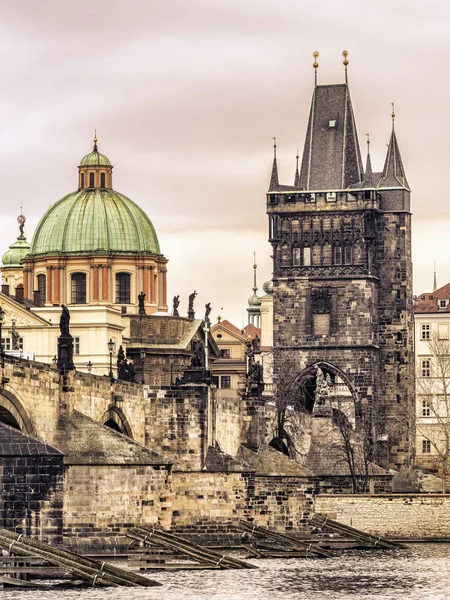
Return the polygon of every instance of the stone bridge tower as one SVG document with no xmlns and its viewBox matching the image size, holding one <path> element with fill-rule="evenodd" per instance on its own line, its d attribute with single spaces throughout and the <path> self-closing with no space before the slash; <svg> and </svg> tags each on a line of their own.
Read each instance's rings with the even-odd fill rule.
<svg viewBox="0 0 450 600">
<path fill-rule="evenodd" d="M 348 383 L 360 414 L 368 415 L 370 433 L 380 461 L 383 457 L 393 466 L 407 465 L 411 459 L 408 438 L 408 417 L 412 409 L 414 369 L 412 319 L 412 280 L 410 190 L 405 174 L 394 127 L 395 114 L 392 110 L 392 130 L 383 172 L 372 173 L 368 139 L 366 168 L 362 162 L 347 78 L 345 83 L 333 85 L 318 85 L 316 78 L 300 170 L 297 163 L 294 185 L 279 184 L 275 142 L 273 166 L 267 200 L 267 212 L 269 220 L 269 240 L 273 247 L 274 361 L 283 360 L 283 352 L 294 353 L 298 362 L 298 375 L 311 373 L 315 364 L 330 365 L 330 374 L 341 374 Z"/>
</svg>

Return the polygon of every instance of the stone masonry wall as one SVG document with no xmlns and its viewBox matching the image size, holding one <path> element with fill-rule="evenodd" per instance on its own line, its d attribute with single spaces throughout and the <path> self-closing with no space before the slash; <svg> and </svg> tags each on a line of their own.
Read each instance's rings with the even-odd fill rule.
<svg viewBox="0 0 450 600">
<path fill-rule="evenodd" d="M 241 429 L 243 406 L 243 401 L 239 398 L 223 398 L 217 397 L 214 407 L 213 424 L 214 422 L 214 440 L 217 441 L 222 451 L 232 456 L 236 456 L 238 452 L 241 441 Z"/>
<path fill-rule="evenodd" d="M 5 528 L 51 543 L 61 543 L 62 537 L 63 491 L 63 456 L 37 456 L 0 456 L 0 504 L 1 510 L 0 527 Z"/>
<path fill-rule="evenodd" d="M 126 529 L 138 524 L 165 527 L 170 526 L 171 516 L 171 502 L 170 477 L 164 466 L 112 465 L 72 465 L 67 468 L 64 484 L 64 538 L 79 537 L 92 538 L 96 536 L 103 538 L 125 534 Z"/>
<path fill-rule="evenodd" d="M 182 529 L 211 522 L 237 523 L 240 519 L 252 521 L 256 524 L 281 531 L 297 531 L 302 529 L 311 512 L 312 503 L 310 482 L 306 478 L 291 476 L 259 476 L 252 473 L 222 473 L 214 472 L 180 473 L 174 472 L 172 480 L 173 500 L 173 528 Z"/>
<path fill-rule="evenodd" d="M 388 537 L 432 539 L 450 539 L 450 495 L 390 495 L 318 495 L 315 499 L 315 512 L 326 515 L 333 519 L 366 532 Z"/>
</svg>

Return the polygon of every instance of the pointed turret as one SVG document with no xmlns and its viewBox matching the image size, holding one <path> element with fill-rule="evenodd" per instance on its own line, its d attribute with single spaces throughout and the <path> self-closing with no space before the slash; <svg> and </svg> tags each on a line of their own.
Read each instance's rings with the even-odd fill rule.
<svg viewBox="0 0 450 600">
<path fill-rule="evenodd" d="M 294 180 L 294 186 L 297 187 L 299 186 L 299 181 L 300 177 L 299 176 L 299 158 L 298 151 L 297 149 L 296 160 L 296 168 Z"/>
<path fill-rule="evenodd" d="M 370 140 L 369 133 L 367 133 L 367 150 L 366 167 L 364 175 L 364 188 L 368 188 L 375 187 L 373 176 L 370 153 Z"/>
<path fill-rule="evenodd" d="M 274 150 L 274 154 L 272 170 L 269 187 L 269 192 L 271 191 L 275 191 L 279 189 L 279 183 L 277 163 L 276 152 L 277 145 L 276 143 L 276 139 L 275 137 L 273 138 L 274 142 L 273 146 Z"/>
<path fill-rule="evenodd" d="M 397 140 L 395 132 L 395 113 L 393 107 L 392 116 L 392 130 L 385 163 L 382 176 L 380 181 L 378 187 L 402 187 L 410 190 L 409 185 L 407 181 L 403 165 Z"/>
</svg>

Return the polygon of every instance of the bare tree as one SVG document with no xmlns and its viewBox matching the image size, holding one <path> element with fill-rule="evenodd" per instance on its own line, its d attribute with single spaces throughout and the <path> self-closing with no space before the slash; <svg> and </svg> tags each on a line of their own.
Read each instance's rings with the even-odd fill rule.
<svg viewBox="0 0 450 600">
<path fill-rule="evenodd" d="M 435 469 L 442 479 L 442 493 L 446 493 L 447 483 L 449 478 L 450 462 L 450 339 L 440 339 L 438 331 L 432 331 L 428 342 L 429 356 L 418 358 L 416 377 L 416 399 L 417 404 L 415 426 L 415 434 L 421 438 L 423 451 L 429 454 Z"/>
</svg>

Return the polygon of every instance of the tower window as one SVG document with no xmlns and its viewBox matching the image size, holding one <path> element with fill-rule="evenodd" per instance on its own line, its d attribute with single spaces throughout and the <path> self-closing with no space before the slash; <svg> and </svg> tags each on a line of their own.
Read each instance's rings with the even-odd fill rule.
<svg viewBox="0 0 450 600">
<path fill-rule="evenodd" d="M 116 304 L 130 304 L 130 274 L 126 273 L 116 273 Z"/>
<path fill-rule="evenodd" d="M 311 264 L 311 248 L 307 246 L 306 245 L 303 249 L 303 265 L 306 266 L 310 266 Z"/>
<path fill-rule="evenodd" d="M 301 262 L 301 255 L 300 248 L 296 247 L 294 247 L 293 250 L 293 265 L 296 266 L 300 266 Z"/>
<path fill-rule="evenodd" d="M 100 187 L 103 188 L 107 187 L 105 185 L 105 173 L 101 173 L 100 177 L 101 179 Z"/>
<path fill-rule="evenodd" d="M 92 173 L 89 173 L 89 187 L 92 188 L 94 187 L 94 173 L 90 172 Z"/>
<path fill-rule="evenodd" d="M 40 294 L 40 299 L 41 305 L 45 304 L 46 300 L 46 275 L 40 273 L 37 277 L 37 287 Z"/>
<path fill-rule="evenodd" d="M 345 246 L 344 249 L 344 264 L 348 265 L 351 264 L 352 264 L 352 247 L 350 246 Z"/>
<path fill-rule="evenodd" d="M 81 173 L 80 179 L 81 189 L 84 189 L 85 185 L 85 174 L 83 173 Z"/>
<path fill-rule="evenodd" d="M 334 249 L 334 264 L 337 265 L 341 265 L 342 263 L 342 247 L 340 246 L 335 246 Z"/>
<path fill-rule="evenodd" d="M 86 273 L 73 273 L 71 280 L 71 293 L 72 304 L 86 304 Z"/>
</svg>

